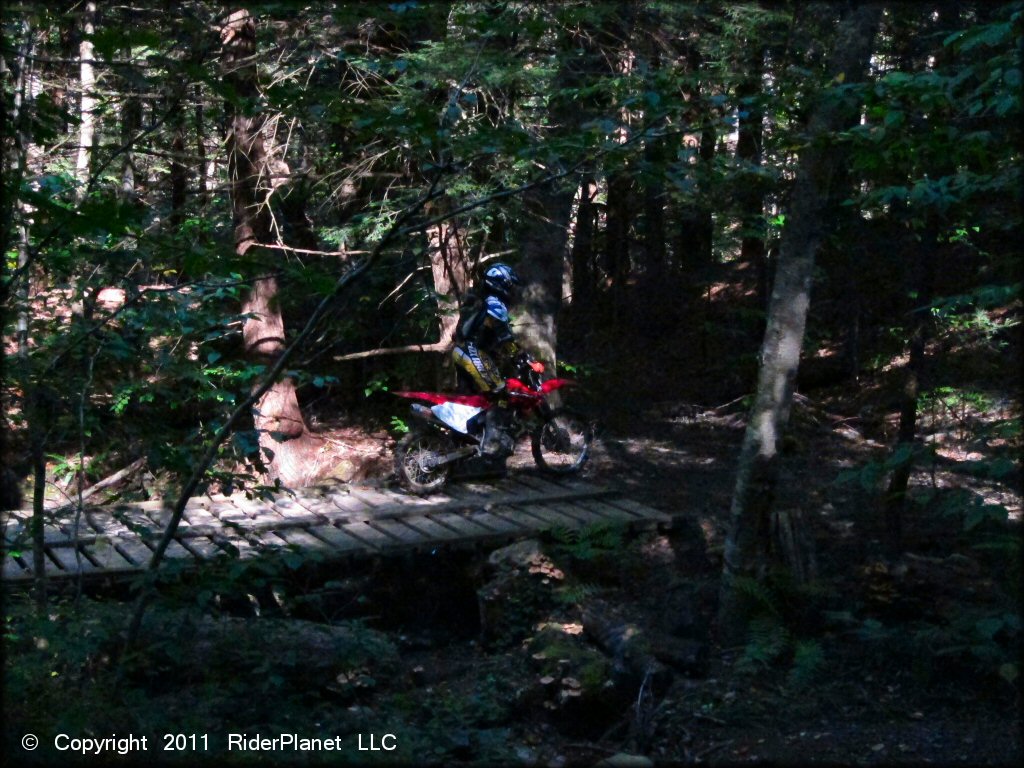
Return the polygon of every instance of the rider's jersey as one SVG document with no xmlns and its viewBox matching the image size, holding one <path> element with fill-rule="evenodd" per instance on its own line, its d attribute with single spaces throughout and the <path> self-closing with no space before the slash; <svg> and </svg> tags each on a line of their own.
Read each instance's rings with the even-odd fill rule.
<svg viewBox="0 0 1024 768">
<path fill-rule="evenodd" d="M 456 343 L 460 345 L 471 343 L 487 354 L 506 360 L 515 355 L 518 350 L 509 322 L 509 315 L 507 307 L 497 296 L 487 295 L 482 300 L 471 296 L 462 313 L 456 332 Z"/>
</svg>

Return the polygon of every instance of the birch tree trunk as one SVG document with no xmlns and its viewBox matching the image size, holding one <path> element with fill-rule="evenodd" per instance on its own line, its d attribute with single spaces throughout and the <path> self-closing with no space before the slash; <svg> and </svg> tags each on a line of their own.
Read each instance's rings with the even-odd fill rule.
<svg viewBox="0 0 1024 768">
<path fill-rule="evenodd" d="M 231 105 L 231 126 L 227 141 L 228 163 L 235 231 L 235 249 L 239 256 L 247 257 L 259 269 L 257 255 L 266 251 L 258 245 L 269 241 L 270 229 L 268 156 L 262 132 L 266 119 L 264 112 L 247 113 L 241 105 Z M 254 420 L 269 480 L 278 480 L 286 486 L 302 485 L 309 480 L 308 461 L 317 444 L 308 431 L 299 407 L 294 380 L 284 376 L 264 395 L 254 409 Z M 244 349 L 249 360 L 270 366 L 285 348 L 284 322 L 278 298 L 278 283 L 276 277 L 263 277 L 255 281 L 243 303 L 242 312 L 248 315 L 243 327 Z M 258 98 L 255 64 L 256 44 L 255 22 L 247 10 L 238 10 L 230 15 L 222 30 L 223 60 L 226 79 L 233 84 L 244 105 Z"/>
<path fill-rule="evenodd" d="M 81 97 L 80 104 L 79 144 L 76 162 L 76 172 L 75 177 L 78 184 L 76 196 L 80 202 L 84 196 L 86 187 L 89 180 L 89 174 L 95 130 L 95 111 L 96 107 L 95 90 L 94 46 L 92 40 L 95 31 L 96 3 L 91 0 L 85 4 L 83 13 L 82 38 L 79 48 Z"/>
<path fill-rule="evenodd" d="M 779 472 L 779 446 L 788 421 L 809 304 L 815 258 L 823 232 L 822 206 L 826 202 L 837 156 L 828 149 L 828 138 L 843 127 L 848 111 L 835 89 L 829 89 L 812 110 L 807 133 L 808 142 L 801 154 L 770 301 L 766 332 L 761 350 L 761 363 L 755 399 L 744 438 L 730 512 L 730 527 L 725 546 L 718 629 L 724 646 L 741 641 L 746 627 L 736 583 L 739 577 L 760 576 L 768 555 L 770 520 Z M 834 82 L 853 83 L 864 75 L 881 14 L 881 5 L 865 4 L 850 10 L 840 25 L 829 66 Z M 823 13 L 831 13 L 830 6 L 821 6 Z"/>
</svg>

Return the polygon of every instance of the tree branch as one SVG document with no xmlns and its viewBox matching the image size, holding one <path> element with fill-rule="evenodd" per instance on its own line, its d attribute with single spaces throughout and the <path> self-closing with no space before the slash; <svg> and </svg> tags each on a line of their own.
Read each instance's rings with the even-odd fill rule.
<svg viewBox="0 0 1024 768">
<path fill-rule="evenodd" d="M 332 359 L 337 362 L 381 356 L 411 353 L 444 353 L 450 348 L 450 344 L 443 342 L 436 342 L 427 344 L 415 344 L 398 347 L 376 349 L 336 356 Z"/>
</svg>

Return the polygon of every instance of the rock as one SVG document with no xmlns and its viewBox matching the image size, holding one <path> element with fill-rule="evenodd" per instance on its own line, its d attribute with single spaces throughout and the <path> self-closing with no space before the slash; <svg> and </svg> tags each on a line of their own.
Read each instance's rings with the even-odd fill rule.
<svg viewBox="0 0 1024 768">
<path fill-rule="evenodd" d="M 652 760 L 644 756 L 637 755 L 633 755 L 626 753 L 619 753 L 597 763 L 596 766 L 600 768 L 651 768 L 655 765 Z"/>
<path fill-rule="evenodd" d="M 533 540 L 527 540 L 498 549 L 488 558 L 488 569 L 492 574 L 487 582 L 477 590 L 482 639 L 486 642 L 507 645 L 517 642 L 528 635 L 545 611 L 554 604 L 554 588 L 565 576 L 540 549 L 539 544 Z"/>
</svg>

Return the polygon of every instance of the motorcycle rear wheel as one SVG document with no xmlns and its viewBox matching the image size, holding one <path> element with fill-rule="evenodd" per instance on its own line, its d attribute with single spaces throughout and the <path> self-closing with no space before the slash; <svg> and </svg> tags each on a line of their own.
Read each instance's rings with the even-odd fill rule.
<svg viewBox="0 0 1024 768">
<path fill-rule="evenodd" d="M 594 424 L 574 410 L 567 408 L 560 408 L 553 411 L 550 415 L 531 436 L 532 451 L 535 462 L 542 471 L 551 474 L 566 475 L 578 472 L 588 460 L 594 435 Z"/>
<path fill-rule="evenodd" d="M 418 494 L 428 494 L 437 491 L 445 485 L 448 479 L 452 464 L 434 466 L 430 463 L 444 456 L 454 449 L 454 443 L 451 439 L 437 432 L 416 430 L 407 434 L 398 443 L 395 450 L 395 472 L 401 483 L 407 489 Z"/>
</svg>

